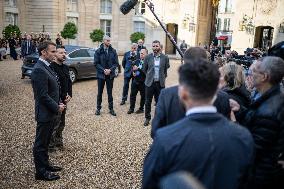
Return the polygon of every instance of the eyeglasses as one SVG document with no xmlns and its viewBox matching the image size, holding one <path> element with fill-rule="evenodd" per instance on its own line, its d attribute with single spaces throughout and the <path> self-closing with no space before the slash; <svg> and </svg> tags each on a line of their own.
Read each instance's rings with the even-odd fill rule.
<svg viewBox="0 0 284 189">
<path fill-rule="evenodd" d="M 161 47 L 158 45 L 154 45 L 151 47 Z"/>
</svg>

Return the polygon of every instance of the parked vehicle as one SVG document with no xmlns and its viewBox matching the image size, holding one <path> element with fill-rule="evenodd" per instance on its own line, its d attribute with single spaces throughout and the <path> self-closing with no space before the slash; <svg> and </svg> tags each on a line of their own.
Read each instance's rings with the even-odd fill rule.
<svg viewBox="0 0 284 189">
<path fill-rule="evenodd" d="M 65 62 L 65 64 L 69 66 L 70 72 L 69 70 L 70 76 L 70 78 L 73 83 L 78 79 L 89 78 L 96 77 L 96 69 L 93 63 L 94 59 L 94 54 L 96 49 L 92 48 L 76 46 L 66 45 L 65 47 L 67 54 Z M 38 53 L 34 53 L 34 54 L 29 55 L 24 58 L 22 68 L 22 74 L 26 76 L 30 77 L 35 63 L 36 63 L 39 57 Z M 117 77 L 121 71 L 121 66 L 119 66 L 115 73 Z"/>
</svg>

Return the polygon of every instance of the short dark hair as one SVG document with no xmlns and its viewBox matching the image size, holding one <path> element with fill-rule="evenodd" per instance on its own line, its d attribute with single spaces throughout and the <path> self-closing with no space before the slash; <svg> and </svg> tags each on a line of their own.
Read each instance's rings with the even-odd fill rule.
<svg viewBox="0 0 284 189">
<path fill-rule="evenodd" d="M 215 95 L 218 86 L 220 74 L 218 70 L 218 67 L 214 64 L 209 63 L 208 60 L 204 59 L 200 58 L 202 59 L 195 59 L 191 60 L 191 62 L 187 64 L 183 64 L 179 69 L 179 82 L 181 85 L 185 85 L 188 90 L 190 93 L 192 98 L 198 100 L 204 99 L 203 100 L 211 98 Z"/>
<path fill-rule="evenodd" d="M 59 48 L 65 49 L 65 46 L 61 45 L 58 45 L 57 44 L 56 49 L 61 49 Z"/>
<path fill-rule="evenodd" d="M 155 39 L 152 43 L 152 44 L 155 43 L 159 43 L 159 45 L 161 45 L 160 41 L 156 40 Z"/>
<path fill-rule="evenodd" d="M 40 43 L 39 42 L 38 48 L 39 56 L 43 55 L 41 53 L 41 51 L 49 49 L 47 48 L 52 45 L 52 46 L 56 46 L 56 44 L 51 41 L 44 41 Z"/>
<path fill-rule="evenodd" d="M 208 57 L 205 49 L 200 47 L 190 47 L 189 49 L 185 51 L 184 55 L 183 59 L 184 57 L 184 62 L 187 63 L 191 60 L 203 58 L 203 59 L 207 59 Z"/>
</svg>

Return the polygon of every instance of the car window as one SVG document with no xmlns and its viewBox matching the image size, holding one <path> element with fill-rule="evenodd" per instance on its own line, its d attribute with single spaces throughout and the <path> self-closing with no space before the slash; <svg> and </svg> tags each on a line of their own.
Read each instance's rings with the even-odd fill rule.
<svg viewBox="0 0 284 189">
<path fill-rule="evenodd" d="M 76 50 L 69 54 L 70 59 L 71 58 L 86 57 L 90 57 L 89 53 L 88 53 L 87 49 L 80 49 Z"/>
<path fill-rule="evenodd" d="M 94 49 L 90 49 L 88 50 L 89 54 L 90 57 L 94 57 L 95 51 Z"/>
</svg>

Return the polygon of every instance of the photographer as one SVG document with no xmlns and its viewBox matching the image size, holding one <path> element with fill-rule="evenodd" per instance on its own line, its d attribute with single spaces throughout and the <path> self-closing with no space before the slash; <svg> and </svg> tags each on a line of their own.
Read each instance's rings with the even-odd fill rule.
<svg viewBox="0 0 284 189">
<path fill-rule="evenodd" d="M 137 44 L 135 43 L 133 43 L 131 47 L 131 50 L 125 53 L 122 61 L 122 65 L 124 69 L 124 84 L 123 89 L 122 100 L 120 104 L 120 105 L 124 105 L 127 100 L 128 93 L 130 80 L 132 79 L 132 68 L 135 64 L 135 60 L 136 62 L 139 58 L 138 54 L 137 53 Z"/>
<path fill-rule="evenodd" d="M 141 98 L 140 101 L 140 107 L 135 113 L 138 114 L 144 113 L 145 97 L 145 83 L 144 85 L 145 79 L 145 74 L 143 71 L 144 59 L 147 54 L 147 49 L 141 49 L 140 52 L 140 59 L 137 60 L 139 61 L 135 61 L 135 65 L 132 68 L 133 71 L 132 72 L 133 78 L 131 86 L 130 99 L 130 108 L 128 112 L 127 113 L 129 114 L 134 113 L 134 108 L 135 110 L 136 97 L 139 91 L 140 93 Z"/>
</svg>

